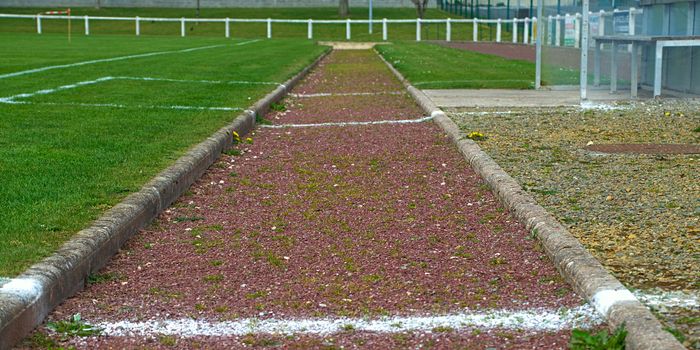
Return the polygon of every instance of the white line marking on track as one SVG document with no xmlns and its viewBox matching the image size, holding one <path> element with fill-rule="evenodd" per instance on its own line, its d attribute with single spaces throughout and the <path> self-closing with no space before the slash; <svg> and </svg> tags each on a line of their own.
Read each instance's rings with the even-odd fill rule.
<svg viewBox="0 0 700 350">
<path fill-rule="evenodd" d="M 162 51 L 140 54 L 123 56 L 79 62 L 74 63 L 43 67 L 27 70 L 9 73 L 0 75 L 0 79 L 2 79 L 19 76 L 41 72 L 49 70 L 75 67 L 106 62 L 112 62 L 137 58 L 149 57 L 168 54 L 179 53 L 184 53 L 228 46 L 240 46 L 259 41 L 259 39 L 242 42 L 232 45 L 226 44 L 212 45 L 178 50 Z"/>
<path fill-rule="evenodd" d="M 473 312 L 467 311 L 459 313 L 428 316 L 396 316 L 373 319 L 361 318 L 316 318 L 266 319 L 250 318 L 221 322 L 191 319 L 163 320 L 154 320 L 139 322 L 125 321 L 92 323 L 98 327 L 104 329 L 104 334 L 110 336 L 177 335 L 183 337 L 212 336 L 239 336 L 253 333 L 274 334 L 312 334 L 323 335 L 335 333 L 351 328 L 356 331 L 383 333 L 395 333 L 409 331 L 422 331 L 429 332 L 438 327 L 448 327 L 452 329 L 494 329 L 523 330 L 532 332 L 555 331 L 574 328 L 589 328 L 603 322 L 590 305 L 584 305 L 571 309 L 560 309 L 556 310 L 536 309 L 518 311 L 496 310 L 489 312 Z"/>
<path fill-rule="evenodd" d="M 261 124 L 257 126 L 264 128 L 291 128 L 314 127 L 346 126 L 380 125 L 381 124 L 405 124 L 420 123 L 428 121 L 434 118 L 431 116 L 421 118 L 417 119 L 399 120 L 381 120 L 377 121 L 357 122 L 333 122 L 321 123 L 299 124 L 289 124 L 269 125 Z"/>
<path fill-rule="evenodd" d="M 615 289 L 607 289 L 596 292 L 592 298 L 592 303 L 596 310 L 603 316 L 607 317 L 609 311 L 615 304 L 633 301 L 637 301 L 634 295 L 626 288 L 614 290 Z"/>
<path fill-rule="evenodd" d="M 450 113 L 448 114 L 456 116 L 475 115 L 508 115 L 513 114 L 516 112 L 508 111 L 467 111 L 463 112 Z"/>
<path fill-rule="evenodd" d="M 406 92 L 398 91 L 389 91 L 387 92 L 363 92 L 341 93 L 323 93 L 301 94 L 292 93 L 288 95 L 296 98 L 305 98 L 324 97 L 347 96 L 363 96 L 386 95 L 402 95 Z"/>
<path fill-rule="evenodd" d="M 680 291 L 633 291 L 633 294 L 646 306 L 654 308 L 662 307 L 669 308 L 679 307 L 684 308 L 700 308 L 700 292 L 696 291 L 693 293 L 688 293 Z"/>
<path fill-rule="evenodd" d="M 11 279 L 4 279 L 0 285 L 0 295 L 5 294 L 9 294 L 14 295 L 26 301 L 32 302 L 38 299 L 41 295 L 43 288 L 39 280 L 31 278 L 15 278 Z"/>
</svg>

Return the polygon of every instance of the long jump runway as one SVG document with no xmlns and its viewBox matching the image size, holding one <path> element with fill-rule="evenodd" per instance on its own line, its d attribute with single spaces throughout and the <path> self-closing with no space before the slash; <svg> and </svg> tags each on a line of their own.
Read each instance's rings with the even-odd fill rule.
<svg viewBox="0 0 700 350">
<path fill-rule="evenodd" d="M 593 310 L 563 282 L 534 239 L 499 203 L 437 127 L 418 108 L 374 51 L 332 51 L 275 111 L 264 117 L 272 123 L 262 126 L 219 160 L 185 195 L 150 226 L 134 237 L 85 290 L 56 309 L 48 318 L 58 322 L 80 312 L 84 321 L 103 329 L 102 336 L 70 339 L 61 345 L 83 348 L 161 347 L 166 348 L 235 348 L 255 346 L 278 346 L 295 348 L 356 347 L 376 348 L 435 347 L 566 349 L 572 328 L 598 328 L 603 324 Z"/>
</svg>

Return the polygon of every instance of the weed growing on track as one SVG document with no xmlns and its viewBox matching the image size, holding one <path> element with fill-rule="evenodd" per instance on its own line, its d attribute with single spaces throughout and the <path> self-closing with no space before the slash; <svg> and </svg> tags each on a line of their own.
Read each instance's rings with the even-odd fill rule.
<svg viewBox="0 0 700 350">
<path fill-rule="evenodd" d="M 99 335 L 102 333 L 102 329 L 90 325 L 82 321 L 80 313 L 77 313 L 68 318 L 69 319 L 53 322 L 48 322 L 46 327 L 51 330 L 57 333 L 61 336 L 61 340 L 63 341 L 76 336 L 83 337 Z"/>
<path fill-rule="evenodd" d="M 572 332 L 570 347 L 571 350 L 625 350 L 625 339 L 628 333 L 625 329 L 624 325 L 619 327 L 611 334 L 606 330 L 602 330 L 595 334 L 585 330 L 575 329 Z"/>
</svg>

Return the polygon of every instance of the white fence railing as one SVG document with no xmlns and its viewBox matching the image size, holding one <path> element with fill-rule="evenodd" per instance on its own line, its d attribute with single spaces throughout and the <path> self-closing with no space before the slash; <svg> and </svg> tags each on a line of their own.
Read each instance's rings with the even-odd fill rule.
<svg viewBox="0 0 700 350">
<path fill-rule="evenodd" d="M 231 26 L 236 23 L 261 23 L 266 25 L 267 38 L 273 38 L 273 24 L 277 23 L 298 24 L 305 24 L 307 28 L 307 39 L 314 39 L 314 24 L 345 24 L 345 39 L 350 40 L 352 36 L 352 25 L 359 24 L 369 24 L 370 20 L 350 19 L 345 20 L 285 19 L 270 19 L 210 18 L 183 18 L 127 17 L 70 16 L 60 15 L 44 15 L 0 14 L 0 18 L 31 19 L 36 21 L 36 30 L 38 34 L 42 34 L 42 22 L 46 20 L 67 19 L 83 20 L 85 35 L 90 35 L 90 21 L 130 21 L 134 23 L 134 32 L 137 36 L 141 34 L 141 22 L 173 22 L 180 23 L 180 33 L 182 37 L 186 36 L 187 23 L 224 23 L 223 33 L 226 38 L 231 37 Z M 372 20 L 372 24 L 382 25 L 382 40 L 389 40 L 389 24 L 414 24 L 416 29 L 415 41 L 422 41 L 422 26 L 426 24 L 445 24 L 445 37 L 447 41 L 452 41 L 453 24 L 462 23 L 472 24 L 472 41 L 479 41 L 479 24 L 496 24 L 496 42 L 502 42 L 502 25 L 507 24 L 513 25 L 512 42 L 533 43 L 535 38 L 532 26 L 537 22 L 537 18 L 491 19 L 419 19 L 383 19 Z M 523 32 L 520 36 L 516 24 L 523 23 Z"/>
<path fill-rule="evenodd" d="M 180 35 L 185 38 L 187 23 L 224 23 L 224 37 L 231 38 L 231 26 L 236 23 L 261 23 L 266 25 L 266 38 L 273 38 L 273 23 L 303 24 L 307 26 L 307 39 L 314 39 L 314 24 L 336 24 L 345 25 L 345 40 L 352 40 L 352 24 L 370 24 L 369 20 L 350 19 L 344 20 L 286 19 L 194 18 L 116 17 L 46 15 L 0 14 L 0 18 L 32 19 L 36 21 L 36 32 L 42 34 L 42 21 L 58 19 L 83 19 L 85 35 L 90 35 L 90 21 L 130 21 L 134 23 L 134 32 L 138 37 L 141 33 L 141 22 L 173 22 L 180 23 Z M 371 20 L 373 24 L 380 24 L 382 28 L 382 40 L 389 40 L 389 24 L 414 24 L 416 29 L 415 34 L 415 41 L 422 41 L 422 26 L 426 24 L 445 24 L 445 41 L 451 41 L 453 36 L 453 24 L 463 23 L 472 24 L 472 41 L 476 42 L 480 40 L 479 31 L 479 24 L 488 24 L 496 26 L 496 42 L 502 42 L 503 36 L 503 24 L 509 25 L 512 34 L 511 39 L 512 43 L 534 44 L 536 39 L 537 18 L 487 19 L 474 18 L 470 19 L 384 19 Z M 578 13 L 552 16 L 547 16 L 544 44 L 552 46 L 572 46 L 578 48 L 580 44 L 582 15 Z M 605 35 L 605 18 L 624 12 L 628 13 L 629 21 L 627 34 L 634 35 L 636 16 L 643 11 L 633 8 L 627 11 L 601 12 L 589 13 L 593 18 L 598 17 L 597 26 L 590 26 L 592 35 Z M 518 32 L 521 23 L 523 32 Z"/>
</svg>

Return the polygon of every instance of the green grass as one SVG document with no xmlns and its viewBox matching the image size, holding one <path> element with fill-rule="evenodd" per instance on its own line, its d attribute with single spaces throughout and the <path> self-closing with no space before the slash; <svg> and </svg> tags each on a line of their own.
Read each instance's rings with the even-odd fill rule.
<svg viewBox="0 0 700 350">
<path fill-rule="evenodd" d="M 206 18 L 309 19 L 341 19 L 335 6 L 323 8 L 235 8 L 201 9 L 200 18 Z M 73 8 L 73 14 L 77 17 L 87 15 L 98 16 L 195 18 L 195 9 L 143 8 Z M 113 34 L 134 35 L 136 25 L 130 21 L 90 21 L 90 30 L 92 34 Z M 231 25 L 231 36 L 238 38 L 261 38 L 266 36 L 266 23 L 236 23 Z M 141 35 L 161 35 L 180 36 L 180 23 L 164 23 L 141 21 Z M 345 40 L 345 24 L 314 24 L 314 40 Z M 306 23 L 296 24 L 273 23 L 273 38 L 306 38 L 307 28 Z M 187 36 L 224 36 L 224 23 L 189 23 L 187 27 Z M 29 19 L 0 19 L 0 32 L 15 32 L 32 33 L 36 32 L 36 22 Z M 374 19 L 416 19 L 416 11 L 411 8 L 374 8 Z M 374 34 L 369 34 L 367 24 L 357 24 L 352 26 L 352 41 L 382 41 L 381 24 L 375 24 Z M 388 29 L 389 40 L 415 40 L 415 24 L 408 24 L 389 24 Z M 423 24 L 422 29 L 422 40 L 445 40 L 445 24 Z M 67 20 L 45 20 L 42 23 L 44 33 L 67 33 Z M 472 25 L 453 23 L 453 40 L 472 40 Z M 33 14 L 52 9 L 44 8 L 0 8 L 0 13 L 12 13 Z M 428 9 L 425 19 L 459 18 L 459 16 L 436 9 Z M 495 40 L 495 25 L 490 26 L 482 24 L 480 28 L 480 40 Z M 368 19 L 368 8 L 351 8 L 350 19 Z M 72 22 L 72 35 L 84 35 L 83 19 L 77 18 Z M 511 35 L 504 25 L 503 40 L 510 41 Z"/>
<path fill-rule="evenodd" d="M 471 51 L 451 48 L 429 43 L 403 42 L 397 42 L 392 45 L 377 45 L 377 50 L 415 86 L 421 89 L 529 89 L 534 88 L 535 66 L 533 62 L 521 60 L 510 60 L 497 56 L 479 53 Z M 578 83 L 578 72 L 552 69 L 547 71 L 547 77 L 555 77 L 557 82 Z M 543 80 L 543 85 L 547 85 L 548 81 Z"/>
<path fill-rule="evenodd" d="M 36 261 L 52 253 L 59 245 L 130 193 L 138 191 L 145 182 L 170 164 L 190 148 L 235 118 L 240 112 L 229 111 L 152 109 L 137 107 L 147 105 L 171 105 L 247 107 L 273 89 L 274 85 L 223 85 L 195 83 L 113 80 L 21 99 L 32 104 L 0 104 L 0 238 L 0 276 L 14 276 Z M 51 70 L 26 75 L 0 79 L 0 98 L 109 76 L 127 76 L 169 78 L 196 80 L 241 80 L 283 82 L 312 61 L 325 49 L 306 40 L 262 40 L 242 46 L 235 46 L 239 41 L 216 38 L 201 38 L 110 36 L 76 37 L 69 46 L 62 35 L 9 34 L 0 33 L 0 74 L 44 66 L 141 53 L 222 44 L 226 46 L 204 50 L 147 57 Z M 65 103 L 90 103 L 94 102 L 120 104 L 133 107 L 123 108 L 72 106 Z"/>
<path fill-rule="evenodd" d="M 378 51 L 413 84 L 418 88 L 425 89 L 474 88 L 494 88 L 525 89 L 533 87 L 535 68 L 534 63 L 518 60 L 509 60 L 500 57 L 424 43 L 401 42 L 393 45 L 381 45 L 377 47 Z"/>
</svg>

